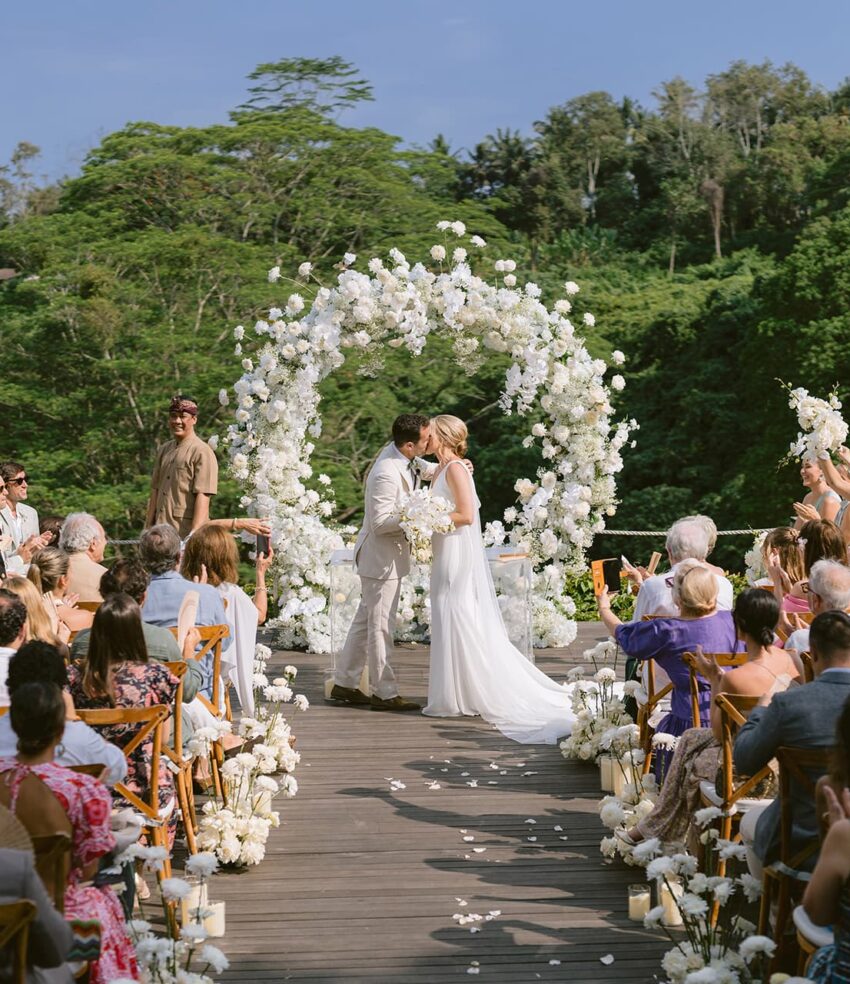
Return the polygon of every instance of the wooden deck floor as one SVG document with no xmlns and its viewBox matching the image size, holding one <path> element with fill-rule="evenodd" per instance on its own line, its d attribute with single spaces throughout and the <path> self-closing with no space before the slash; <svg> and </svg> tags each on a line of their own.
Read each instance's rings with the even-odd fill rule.
<svg viewBox="0 0 850 984">
<path fill-rule="evenodd" d="M 556 747 L 516 745 L 478 721 L 440 720 L 326 705 L 322 699 L 322 672 L 329 658 L 280 652 L 275 660 L 299 664 L 299 687 L 311 700 L 310 712 L 295 718 L 301 763 L 298 795 L 294 801 L 280 801 L 282 826 L 271 834 L 266 862 L 244 873 L 216 875 L 213 895 L 227 901 L 227 936 L 221 943 L 232 964 L 224 980 L 420 984 L 460 978 L 477 968 L 480 981 L 653 981 L 668 942 L 627 919 L 627 884 L 640 878 L 620 862 L 604 862 L 597 848 L 603 829 L 597 817 L 598 771 L 563 759 Z M 399 649 L 395 662 L 405 696 L 423 697 L 427 687 L 427 648 Z M 537 663 L 559 677 L 601 629 L 590 623 L 569 651 L 540 653 Z M 496 914 L 474 934 L 452 919 L 459 913 Z M 390 779 L 403 781 L 405 789 L 391 790 Z M 609 953 L 616 959 L 609 967 L 598 960 Z"/>
</svg>

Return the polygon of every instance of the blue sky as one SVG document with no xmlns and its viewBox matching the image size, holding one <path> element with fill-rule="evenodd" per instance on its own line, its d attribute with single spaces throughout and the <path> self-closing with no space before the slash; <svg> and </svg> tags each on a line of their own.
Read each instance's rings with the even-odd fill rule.
<svg viewBox="0 0 850 984">
<path fill-rule="evenodd" d="M 376 101 L 344 116 L 350 125 L 375 125 L 416 144 L 443 132 L 454 148 L 468 147 L 499 126 L 526 130 L 553 105 L 590 90 L 605 89 L 618 98 L 627 94 L 649 105 L 656 84 L 679 73 L 697 84 L 735 59 L 798 63 L 818 83 L 831 89 L 850 73 L 850 3 L 845 0 L 713 0 L 704 3 L 693 0 L 455 0 L 454 4 L 421 3 L 416 0 L 275 0 L 34 0 L 7 6 L 0 20 L 0 77 L 4 106 L 0 142 L 0 161 L 5 161 L 16 142 L 24 138 L 43 148 L 42 170 L 52 176 L 76 172 L 86 152 L 100 137 L 134 119 L 197 126 L 220 121 L 244 98 L 246 76 L 257 63 L 286 57 L 339 55 L 355 64 L 374 85 Z"/>
</svg>

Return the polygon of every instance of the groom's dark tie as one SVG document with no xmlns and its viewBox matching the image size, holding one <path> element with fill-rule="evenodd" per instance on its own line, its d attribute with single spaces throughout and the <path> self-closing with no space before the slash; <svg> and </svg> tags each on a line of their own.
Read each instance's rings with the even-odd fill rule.
<svg viewBox="0 0 850 984">
<path fill-rule="evenodd" d="M 408 464 L 409 479 L 411 485 L 411 489 L 415 490 L 417 486 L 418 479 L 418 475 L 415 468 L 414 461 L 410 460 Z"/>
</svg>

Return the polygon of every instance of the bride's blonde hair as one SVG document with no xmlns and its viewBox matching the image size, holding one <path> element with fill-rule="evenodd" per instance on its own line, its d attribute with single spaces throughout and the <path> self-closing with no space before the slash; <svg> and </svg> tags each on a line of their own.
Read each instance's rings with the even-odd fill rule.
<svg viewBox="0 0 850 984">
<path fill-rule="evenodd" d="M 465 456 L 467 449 L 468 428 L 462 420 L 452 415 L 441 414 L 434 417 L 431 422 L 434 432 L 441 446 L 446 448 L 461 457 Z"/>
</svg>

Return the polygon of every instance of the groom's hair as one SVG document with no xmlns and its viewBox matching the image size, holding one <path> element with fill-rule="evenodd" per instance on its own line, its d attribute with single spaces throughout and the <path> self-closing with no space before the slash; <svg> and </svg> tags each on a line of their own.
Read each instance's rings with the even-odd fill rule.
<svg viewBox="0 0 850 984">
<path fill-rule="evenodd" d="M 417 443 L 420 439 L 421 430 L 430 424 L 430 417 L 420 414 L 402 414 L 395 419 L 392 426 L 392 435 L 394 444 L 399 447 L 409 442 Z"/>
</svg>

